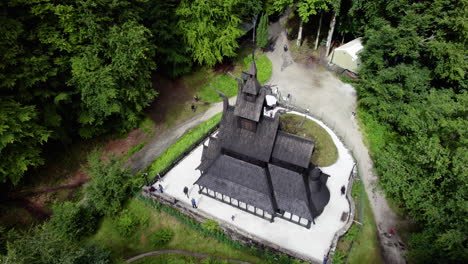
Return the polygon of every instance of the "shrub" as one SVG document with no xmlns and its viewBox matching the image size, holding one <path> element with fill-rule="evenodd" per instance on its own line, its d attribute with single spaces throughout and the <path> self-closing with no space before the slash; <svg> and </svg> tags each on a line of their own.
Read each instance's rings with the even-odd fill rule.
<svg viewBox="0 0 468 264">
<path fill-rule="evenodd" d="M 138 218 L 135 214 L 130 211 L 126 209 L 123 209 L 117 219 L 117 221 L 116 225 L 118 233 L 124 237 L 130 237 L 136 230 L 140 224 L 140 222 Z"/>
<path fill-rule="evenodd" d="M 167 228 L 163 228 L 158 230 L 154 233 L 151 235 L 150 240 L 153 246 L 157 247 L 161 247 L 166 245 L 170 242 L 174 235 L 174 233 L 171 229 Z"/>
<path fill-rule="evenodd" d="M 204 225 L 203 223 L 203 228 L 204 228 L 209 231 L 213 233 L 221 233 L 222 231 L 219 225 L 216 221 L 210 219 L 206 219 Z"/>
<path fill-rule="evenodd" d="M 344 264 L 345 262 L 346 254 L 343 252 L 339 250 L 336 250 L 333 256 L 333 258 L 332 263 L 337 264 Z"/>
<path fill-rule="evenodd" d="M 84 236 L 92 234 L 96 229 L 98 220 L 96 216 L 91 209 L 85 207 L 78 204 L 67 201 L 62 203 L 55 203 L 53 206 L 53 214 L 51 218 L 49 223 L 52 228 L 59 234 L 66 238 L 74 240 L 82 238 Z"/>
<path fill-rule="evenodd" d="M 112 155 L 105 160 L 101 159 L 102 154 L 97 151 L 93 151 L 88 158 L 89 167 L 85 168 L 86 171 L 92 179 L 90 183 L 86 188 L 86 194 L 87 200 L 91 205 L 95 207 L 97 211 L 105 215 L 111 216 L 119 213 L 123 206 L 123 203 L 130 193 L 131 179 L 131 175 L 128 170 L 121 170 L 122 162 L 123 161 Z"/>
</svg>

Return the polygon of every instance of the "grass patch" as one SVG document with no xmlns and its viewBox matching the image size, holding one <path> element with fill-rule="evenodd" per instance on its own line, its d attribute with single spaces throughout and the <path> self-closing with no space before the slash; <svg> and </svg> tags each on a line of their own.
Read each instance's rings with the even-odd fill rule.
<svg viewBox="0 0 468 264">
<path fill-rule="evenodd" d="M 362 221 L 362 226 L 354 223 L 348 231 L 345 236 L 341 238 L 337 246 L 337 250 L 333 258 L 333 263 L 340 264 L 349 263 L 353 264 L 368 263 L 380 264 L 383 263 L 380 250 L 379 243 L 377 239 L 377 230 L 374 218 L 367 195 L 364 190 L 364 187 L 361 181 L 355 181 L 352 190 L 352 196 L 356 205 L 356 216 L 357 221 Z"/>
<path fill-rule="evenodd" d="M 172 145 L 165 151 L 150 165 L 149 170 L 149 175 L 155 175 L 169 165 L 175 158 L 186 150 L 189 146 L 197 141 L 201 136 L 207 132 L 217 124 L 221 119 L 221 113 L 219 113 L 186 133 L 181 137 Z"/>
<path fill-rule="evenodd" d="M 209 258 L 202 259 L 196 257 L 178 254 L 174 254 L 165 254 L 143 258 L 132 263 L 135 264 L 183 264 L 187 263 L 196 264 L 222 264 L 220 263 L 227 264 L 232 262 L 223 261 L 223 262 L 215 259 Z"/>
<path fill-rule="evenodd" d="M 372 157 L 375 153 L 379 153 L 387 143 L 391 141 L 385 139 L 393 137 L 396 135 L 390 132 L 388 128 L 380 123 L 372 117 L 372 115 L 362 108 L 360 106 L 358 112 L 357 118 L 361 133 L 363 134 L 364 142 L 366 146 L 370 151 Z"/>
<path fill-rule="evenodd" d="M 311 160 L 312 163 L 317 165 L 320 167 L 324 167 L 329 166 L 335 163 L 338 158 L 338 152 L 336 147 L 331 137 L 324 128 L 317 123 L 309 119 L 304 119 L 304 117 L 299 115 L 293 114 L 285 114 L 280 117 L 280 127 L 283 131 L 313 140 L 315 143 L 315 148 Z"/>
<path fill-rule="evenodd" d="M 257 53 L 255 56 L 255 61 L 257 69 L 257 75 L 258 81 L 262 84 L 266 83 L 270 78 L 272 74 L 272 63 L 268 57 L 263 53 Z M 246 72 L 249 68 L 252 60 L 252 55 L 247 56 L 243 61 L 242 70 Z"/>
<path fill-rule="evenodd" d="M 191 109 L 191 104 L 174 104 L 169 106 L 166 114 L 164 117 L 164 126 L 166 130 L 175 126 L 181 122 L 181 120 L 187 120 L 198 114 L 207 110 L 210 106 L 208 105 L 196 105 L 196 110 L 194 113 Z"/>
<path fill-rule="evenodd" d="M 357 234 L 352 251 L 350 253 L 349 259 L 349 263 L 373 263 L 377 264 L 384 263 L 381 254 L 379 243 L 377 239 L 377 228 L 375 222 L 374 216 L 371 208 L 370 203 L 364 188 L 363 184 L 359 181 L 354 184 L 356 188 L 361 189 L 363 202 L 362 201 L 363 210 L 363 214 L 361 231 Z M 356 200 L 356 204 L 360 201 Z M 353 190 L 354 192 L 354 185 Z"/>
<path fill-rule="evenodd" d="M 142 202 L 136 199 L 131 199 L 126 207 L 127 210 L 141 219 L 141 223 L 137 230 L 129 237 L 124 237 L 116 230 L 116 218 L 105 217 L 103 220 L 97 233 L 90 238 L 89 241 L 106 247 L 110 249 L 115 259 L 125 259 L 149 251 L 164 249 L 178 249 L 207 254 L 221 258 L 228 258 L 237 259 L 253 263 L 265 263 L 263 260 L 232 248 L 212 238 L 195 231 L 188 226 L 181 223 L 175 218 L 163 212 L 158 212 L 152 208 L 148 207 Z M 154 246 L 150 239 L 150 235 L 161 229 L 170 229 L 174 232 L 174 236 L 167 245 L 160 247 Z M 141 262 L 144 263 L 154 263 L 152 262 Z"/>
<path fill-rule="evenodd" d="M 216 92 L 215 89 L 220 91 L 228 97 L 232 97 L 237 95 L 237 83 L 234 78 L 227 74 L 221 74 L 213 79 L 212 81 L 202 87 L 199 92 L 200 100 L 204 102 L 212 103 L 221 101 L 221 99 Z"/>
<path fill-rule="evenodd" d="M 201 87 L 198 92 L 201 101 L 211 103 L 218 102 L 222 100 L 215 91 L 215 89 L 221 91 L 228 97 L 236 96 L 238 91 L 238 86 L 236 80 L 228 74 L 224 73 L 217 76 L 208 70 L 202 69 L 199 74 L 190 76 L 185 79 L 185 85 L 196 85 L 201 83 L 205 83 Z M 264 53 L 257 53 L 255 59 L 257 70 L 258 81 L 262 84 L 269 80 L 272 74 L 272 63 Z M 240 66 L 243 71 L 248 71 L 252 60 L 252 55 L 245 57 L 236 59 L 236 66 Z M 240 74 L 236 70 L 234 74 Z"/>
<path fill-rule="evenodd" d="M 127 158 L 131 156 L 135 153 L 142 149 L 145 145 L 145 142 L 141 142 L 133 146 L 129 149 L 125 155 L 124 159 L 125 158 Z"/>
</svg>

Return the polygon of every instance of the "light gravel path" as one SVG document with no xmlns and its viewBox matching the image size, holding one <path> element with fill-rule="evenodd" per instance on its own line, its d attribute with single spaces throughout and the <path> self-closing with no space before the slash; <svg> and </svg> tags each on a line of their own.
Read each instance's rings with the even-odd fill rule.
<svg viewBox="0 0 468 264">
<path fill-rule="evenodd" d="M 266 53 L 273 65 L 273 74 L 268 84 L 276 85 L 283 96 L 291 94 L 291 103 L 310 110 L 311 114 L 323 120 L 334 129 L 352 151 L 358 163 L 358 169 L 365 186 L 366 191 L 370 200 L 377 226 L 379 239 L 386 263 L 396 264 L 405 263 L 401 239 L 397 235 L 389 239 L 384 235 L 389 229 L 397 226 L 399 220 L 395 213 L 391 210 L 383 193 L 375 187 L 379 178 L 373 173 L 373 163 L 365 146 L 357 123 L 352 114 L 356 109 L 356 91 L 351 85 L 343 83 L 333 74 L 318 67 L 313 68 L 293 62 L 290 52 L 284 52 L 283 47 L 287 42 L 285 34 L 280 22 L 269 25 L 270 37 L 276 37 L 275 51 Z"/>
<path fill-rule="evenodd" d="M 166 249 L 164 250 L 152 251 L 135 256 L 126 260 L 127 264 L 146 257 L 159 255 L 166 254 L 177 254 L 191 256 L 204 259 L 205 258 L 210 258 L 215 259 L 221 261 L 228 261 L 233 263 L 246 264 L 251 264 L 248 262 L 242 261 L 226 258 L 220 258 L 205 254 L 198 253 L 181 250 L 170 249 Z"/>
<path fill-rule="evenodd" d="M 170 146 L 176 142 L 179 137 L 180 137 L 188 131 L 222 111 L 222 102 L 214 104 L 206 111 L 166 131 L 159 135 L 155 135 L 145 146 L 143 149 L 133 155 L 129 160 L 126 165 L 134 173 L 142 170 L 146 168 L 160 155 Z M 229 99 L 229 101 L 232 105 L 235 101 L 235 97 Z M 156 175 L 149 175 L 152 177 Z"/>
</svg>

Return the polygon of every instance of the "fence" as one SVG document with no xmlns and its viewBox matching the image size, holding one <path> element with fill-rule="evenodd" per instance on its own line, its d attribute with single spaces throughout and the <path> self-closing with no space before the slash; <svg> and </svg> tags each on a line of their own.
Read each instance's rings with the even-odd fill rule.
<svg viewBox="0 0 468 264">
<path fill-rule="evenodd" d="M 173 205 L 165 205 L 165 203 L 172 203 L 169 201 L 165 201 L 164 197 L 158 197 L 158 200 L 154 199 L 150 196 L 135 193 L 137 199 L 141 201 L 149 207 L 153 208 L 159 212 L 162 211 L 174 217 L 184 224 L 201 233 L 229 246 L 234 249 L 243 251 L 260 258 L 264 259 L 267 263 L 274 264 L 278 263 L 281 264 L 290 264 L 299 263 L 293 258 L 285 254 L 280 254 L 274 253 L 275 249 L 268 248 L 268 245 L 261 248 L 257 245 L 253 246 L 248 246 L 234 239 L 222 232 L 216 232 L 206 229 L 201 223 L 204 219 L 208 219 L 188 209 L 180 210 L 185 208 L 173 208 Z M 224 231 L 232 234 L 238 232 L 234 230 L 226 230 L 226 227 L 221 227 Z M 242 240 L 251 242 L 252 244 L 254 241 L 247 237 Z M 238 238 L 242 236 L 237 235 Z M 192 217 L 188 216 L 189 213 Z"/>
</svg>

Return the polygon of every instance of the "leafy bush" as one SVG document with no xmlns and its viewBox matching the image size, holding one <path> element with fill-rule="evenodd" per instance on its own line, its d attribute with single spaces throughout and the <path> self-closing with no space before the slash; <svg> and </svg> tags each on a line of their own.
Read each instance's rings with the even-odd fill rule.
<svg viewBox="0 0 468 264">
<path fill-rule="evenodd" d="M 84 236 L 92 234 L 96 229 L 98 220 L 96 216 L 91 209 L 85 207 L 78 204 L 67 201 L 62 203 L 57 203 L 53 205 L 53 214 L 49 222 L 50 226 L 59 234 L 69 239 L 79 239 Z"/>
<path fill-rule="evenodd" d="M 114 156 L 107 157 L 107 160 L 101 160 L 101 153 L 97 151 L 93 151 L 88 158 L 89 167 L 85 168 L 92 180 L 86 188 L 87 200 L 91 205 L 95 207 L 98 212 L 109 216 L 116 215 L 123 208 L 123 203 L 130 193 L 131 181 L 131 175 L 128 170 L 121 170 L 122 162 L 123 161 Z"/>
<path fill-rule="evenodd" d="M 120 212 L 120 213 L 117 219 L 116 220 L 117 224 L 116 222 L 117 232 L 124 237 L 130 237 L 136 230 L 140 224 L 139 218 L 135 214 L 130 211 L 126 209 L 125 209 Z"/>
<path fill-rule="evenodd" d="M 355 240 L 359 232 L 359 229 L 357 225 L 355 224 L 353 224 L 344 237 L 345 240 L 347 241 L 351 241 Z"/>
<path fill-rule="evenodd" d="M 66 238 L 49 225 L 40 225 L 26 232 L 18 233 L 13 237 L 9 237 L 8 246 L 6 255 L 0 255 L 0 263 L 21 263 L 40 264 L 44 263 L 53 264 L 60 264 L 67 263 L 72 264 L 93 263 L 106 264 L 111 263 L 109 251 L 90 245 L 82 245 L 75 240 L 71 240 Z"/>
<path fill-rule="evenodd" d="M 210 219 L 206 219 L 204 225 L 203 223 L 203 228 L 204 228 L 209 231 L 213 233 L 221 233 L 222 231 L 219 225 L 216 221 Z"/>
<path fill-rule="evenodd" d="M 152 244 L 156 247 L 161 247 L 166 245 L 170 242 L 174 235 L 174 233 L 171 229 L 167 228 L 162 228 L 164 229 L 160 229 L 153 233 L 150 238 Z"/>
<path fill-rule="evenodd" d="M 332 263 L 337 264 L 343 264 L 345 263 L 345 259 L 346 257 L 345 253 L 339 250 L 336 250 L 333 256 L 333 260 Z"/>
</svg>

